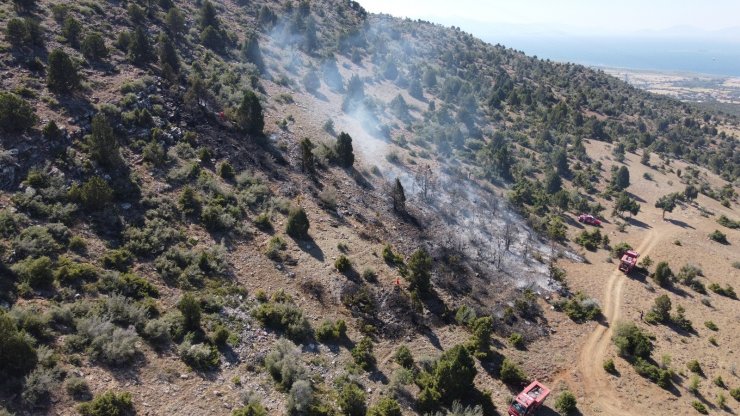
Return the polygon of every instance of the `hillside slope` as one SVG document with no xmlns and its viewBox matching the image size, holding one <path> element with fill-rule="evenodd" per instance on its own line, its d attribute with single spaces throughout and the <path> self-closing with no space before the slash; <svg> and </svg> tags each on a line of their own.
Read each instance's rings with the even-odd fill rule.
<svg viewBox="0 0 740 416">
<path fill-rule="evenodd" d="M 551 63 L 483 42 L 454 28 L 366 13 L 358 3 L 335 0 L 291 2 L 231 1 L 16 1 L 0 4 L 0 25 L 5 29 L 0 59 L 1 207 L 0 404 L 13 414 L 102 414 L 106 404 L 126 414 L 366 414 L 421 414 L 464 406 L 473 414 L 501 414 L 522 383 L 534 377 L 575 393 L 583 413 L 688 412 L 694 399 L 714 409 L 739 410 L 729 390 L 740 387 L 734 367 L 737 299 L 731 286 L 738 281 L 738 182 L 737 118 L 642 92 L 608 75 L 576 65 Z M 660 283 L 647 276 L 658 268 L 648 263 L 630 277 L 615 272 L 610 253 L 623 241 L 672 266 L 676 276 Z M 635 322 L 658 336 L 649 342 L 654 354 L 623 353 L 618 359 L 610 338 L 618 320 Z M 684 315 L 639 323 L 662 292 L 684 307 Z M 586 211 L 606 220 L 598 235 L 586 234 L 576 216 Z M 685 366 L 693 358 L 703 364 L 703 377 L 723 377 L 695 388 Z M 618 377 L 602 371 L 602 359 L 615 358 Z M 671 399 L 669 407 L 645 397 Z M 664 214 L 656 203 L 676 205 Z M 657 363 L 658 351 L 672 356 Z"/>
</svg>

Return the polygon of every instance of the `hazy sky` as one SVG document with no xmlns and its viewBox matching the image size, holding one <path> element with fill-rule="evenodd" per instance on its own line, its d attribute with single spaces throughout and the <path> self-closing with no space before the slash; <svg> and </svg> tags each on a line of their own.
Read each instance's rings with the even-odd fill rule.
<svg viewBox="0 0 740 416">
<path fill-rule="evenodd" d="M 523 25 L 541 24 L 551 30 L 560 30 L 572 33 L 629 34 L 646 30 L 658 30 L 680 26 L 690 26 L 707 31 L 740 26 L 740 0 L 486 0 L 359 0 L 368 11 L 375 13 L 386 13 L 401 17 L 420 18 L 446 24 L 456 21 L 467 20 Z"/>
</svg>

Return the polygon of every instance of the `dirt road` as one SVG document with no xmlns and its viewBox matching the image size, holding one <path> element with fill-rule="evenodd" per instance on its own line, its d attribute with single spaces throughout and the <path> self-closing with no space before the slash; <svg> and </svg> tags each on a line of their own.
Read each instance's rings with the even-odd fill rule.
<svg viewBox="0 0 740 416">
<path fill-rule="evenodd" d="M 603 300 L 602 311 L 605 318 L 605 324 L 599 324 L 589 336 L 579 354 L 576 368 L 581 378 L 580 383 L 591 403 L 591 408 L 587 414 L 596 413 L 610 415 L 640 415 L 645 413 L 637 409 L 633 409 L 630 403 L 621 401 L 610 381 L 610 375 L 603 370 L 603 362 L 610 347 L 614 324 L 620 319 L 620 310 L 623 298 L 623 291 L 624 283 L 629 278 L 615 267 L 605 285 Z M 641 257 L 648 255 L 661 236 L 660 230 L 650 229 L 636 250 L 640 253 Z"/>
</svg>

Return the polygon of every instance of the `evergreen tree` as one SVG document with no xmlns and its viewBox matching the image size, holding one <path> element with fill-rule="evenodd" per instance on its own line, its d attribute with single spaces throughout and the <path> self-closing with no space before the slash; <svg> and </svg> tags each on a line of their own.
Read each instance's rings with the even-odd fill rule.
<svg viewBox="0 0 740 416">
<path fill-rule="evenodd" d="M 144 66 L 153 59 L 153 51 L 146 31 L 141 27 L 137 27 L 131 37 L 128 47 L 128 57 L 135 65 Z"/>
<path fill-rule="evenodd" d="M 30 341 L 28 336 L 18 330 L 12 318 L 4 312 L 0 310 L 0 374 L 5 382 L 8 377 L 21 377 L 33 370 L 36 365 L 38 357 L 36 351 Z"/>
<path fill-rule="evenodd" d="M 180 72 L 180 60 L 174 45 L 171 40 L 166 34 L 162 33 L 159 38 L 159 43 L 158 48 L 160 65 L 161 65 L 163 73 L 174 76 Z"/>
<path fill-rule="evenodd" d="M 657 200 L 655 204 L 655 208 L 660 208 L 662 211 L 662 218 L 665 219 L 665 213 L 667 212 L 671 213 L 676 206 L 676 195 L 672 193 L 672 194 L 665 195 L 661 197 Z"/>
<path fill-rule="evenodd" d="M 184 320 L 184 325 L 187 330 L 195 331 L 200 329 L 201 313 L 201 309 L 200 304 L 194 296 L 187 292 L 179 301 L 177 305 L 178 310 L 182 313 Z"/>
<path fill-rule="evenodd" d="M 177 9 L 173 7 L 168 12 L 165 19 L 165 24 L 170 33 L 177 39 L 185 30 L 185 18 L 182 12 Z"/>
<path fill-rule="evenodd" d="M 626 189 L 630 184 L 630 177 L 628 168 L 625 166 L 621 166 L 613 175 L 611 183 L 613 189 L 619 191 Z"/>
<path fill-rule="evenodd" d="M 34 109 L 28 102 L 14 94 L 9 92 L 0 92 L 0 130 L 10 133 L 18 133 L 23 132 L 31 128 L 37 120 Z"/>
<path fill-rule="evenodd" d="M 90 61 L 99 61 L 107 57 L 109 53 L 102 36 L 99 33 L 93 32 L 86 35 L 81 45 L 81 50 L 86 59 Z"/>
<path fill-rule="evenodd" d="M 413 253 L 408 262 L 407 267 L 407 278 L 410 283 L 410 290 L 416 291 L 421 294 L 425 294 L 429 292 L 431 288 L 430 277 L 431 279 L 431 274 L 432 260 L 428 253 L 423 248 L 419 248 Z"/>
<path fill-rule="evenodd" d="M 264 127 L 264 120 L 262 107 L 258 97 L 253 91 L 247 90 L 244 94 L 242 101 L 236 112 L 236 122 L 240 129 L 250 134 L 257 135 L 262 135 Z"/>
<path fill-rule="evenodd" d="M 248 36 L 245 42 L 242 47 L 242 53 L 245 58 L 256 66 L 260 72 L 264 72 L 264 62 L 259 44 L 258 35 L 253 33 L 252 35 Z"/>
<path fill-rule="evenodd" d="M 100 113 L 93 117 L 92 124 L 92 131 L 88 138 L 87 142 L 88 150 L 92 159 L 104 166 L 111 167 L 117 166 L 120 160 L 120 156 L 118 152 L 118 143 L 113 130 L 105 115 Z"/>
<path fill-rule="evenodd" d="M 73 16 L 68 16 L 65 20 L 62 27 L 62 34 L 66 40 L 73 48 L 77 48 L 80 46 L 80 42 L 79 38 L 82 28 L 80 22 L 76 20 Z"/>
<path fill-rule="evenodd" d="M 335 152 L 337 156 L 337 160 L 339 165 L 346 168 L 352 167 L 354 162 L 354 156 L 351 136 L 345 132 L 341 132 L 338 137 L 335 148 Z"/>
<path fill-rule="evenodd" d="M 312 173 L 315 171 L 313 150 L 315 146 L 308 137 L 300 141 L 301 153 L 302 171 L 305 173 Z"/>
<path fill-rule="evenodd" d="M 219 30 L 220 24 L 214 5 L 209 1 L 205 1 L 202 6 L 199 13 L 199 23 L 202 29 L 206 29 L 207 27 L 211 27 L 216 30 Z"/>
<path fill-rule="evenodd" d="M 286 233 L 290 236 L 297 239 L 306 238 L 308 235 L 308 231 L 310 224 L 305 211 L 302 207 L 294 207 L 289 210 L 286 228 Z"/>
<path fill-rule="evenodd" d="M 79 85 L 79 81 L 77 71 L 71 59 L 65 52 L 60 49 L 54 49 L 49 55 L 48 60 L 47 83 L 50 90 L 60 93 L 65 93 L 76 89 Z"/>
<path fill-rule="evenodd" d="M 399 179 L 397 177 L 391 191 L 391 197 L 394 211 L 399 212 L 405 212 L 405 205 L 406 199 L 404 189 Z"/>
<path fill-rule="evenodd" d="M 551 195 L 555 194 L 562 189 L 562 180 L 557 172 L 551 170 L 546 174 L 545 183 L 545 188 L 547 193 Z"/>
</svg>

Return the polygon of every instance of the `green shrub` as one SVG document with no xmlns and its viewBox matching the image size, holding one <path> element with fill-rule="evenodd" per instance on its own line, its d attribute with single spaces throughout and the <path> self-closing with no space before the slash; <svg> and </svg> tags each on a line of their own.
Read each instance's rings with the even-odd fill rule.
<svg viewBox="0 0 740 416">
<path fill-rule="evenodd" d="M 217 203 L 211 202 L 202 209 L 201 216 L 201 220 L 204 226 L 211 232 L 231 230 L 235 225 L 237 220 L 232 213 L 228 211 L 221 205 Z"/>
<path fill-rule="evenodd" d="M 4 312 L 0 312 L 0 376 L 5 378 L 12 377 L 22 377 L 29 373 L 36 366 L 38 359 L 36 350 L 26 335 L 19 332 L 10 316 Z"/>
<path fill-rule="evenodd" d="M 79 77 L 75 66 L 69 56 L 62 49 L 55 49 L 48 55 L 47 74 L 47 84 L 50 90 L 60 93 L 66 93 L 74 90 L 79 87 Z"/>
<path fill-rule="evenodd" d="M 67 16 L 64 21 L 62 25 L 62 35 L 71 46 L 75 48 L 79 47 L 80 41 L 79 37 L 82 29 L 81 23 L 72 16 Z"/>
<path fill-rule="evenodd" d="M 704 373 L 700 364 L 697 360 L 692 360 L 687 363 L 687 368 L 692 372 L 700 375 Z"/>
<path fill-rule="evenodd" d="M 221 324 L 217 324 L 214 329 L 212 334 L 210 338 L 212 343 L 217 346 L 221 347 L 226 346 L 228 340 L 231 334 L 227 328 Z"/>
<path fill-rule="evenodd" d="M 37 118 L 34 109 L 28 102 L 14 94 L 9 92 L 0 92 L 0 130 L 9 133 L 19 133 L 30 129 L 36 122 Z"/>
<path fill-rule="evenodd" d="M 242 130 L 250 134 L 262 136 L 264 127 L 264 119 L 262 107 L 259 99 L 255 93 L 250 90 L 245 90 L 242 100 L 236 112 L 236 125 Z"/>
<path fill-rule="evenodd" d="M 402 256 L 394 252 L 392 246 L 389 244 L 385 244 L 382 251 L 382 256 L 385 262 L 391 266 L 403 265 L 404 261 Z"/>
<path fill-rule="evenodd" d="M 589 320 L 595 320 L 601 318 L 601 310 L 596 300 L 591 298 L 587 298 L 586 295 L 581 292 L 577 292 L 574 296 L 566 301 L 560 301 L 555 303 L 554 306 L 556 310 L 563 310 L 569 318 L 576 322 L 580 323 Z"/>
<path fill-rule="evenodd" d="M 78 410 L 82 416 L 129 416 L 134 415 L 135 411 L 130 394 L 125 392 L 120 394 L 109 391 L 101 395 L 95 397 L 91 402 L 80 404 Z"/>
<path fill-rule="evenodd" d="M 52 229 L 48 227 L 40 226 L 31 226 L 21 231 L 13 240 L 13 248 L 17 256 L 22 257 L 37 257 L 53 255 L 62 248 L 61 242 L 66 243 L 69 237 L 67 234 L 62 232 L 62 228 L 55 230 L 60 232 L 56 236 L 51 233 Z"/>
<path fill-rule="evenodd" d="M 182 314 L 184 318 L 184 323 L 186 328 L 192 330 L 197 330 L 200 328 L 201 314 L 201 308 L 199 303 L 192 294 L 187 293 L 181 297 L 177 304 L 177 308 Z"/>
<path fill-rule="evenodd" d="M 666 369 L 662 369 L 650 363 L 641 357 L 637 357 L 633 362 L 633 366 L 638 374 L 656 383 L 660 388 L 670 388 L 672 372 Z"/>
<path fill-rule="evenodd" d="M 87 345 L 91 357 L 111 365 L 121 366 L 130 364 L 138 353 L 136 345 L 140 340 L 133 328 L 122 329 L 111 322 L 105 319 L 98 317 L 91 317 L 78 320 L 76 324 L 79 339 L 83 345 Z"/>
<path fill-rule="evenodd" d="M 689 386 L 688 384 L 687 389 L 692 395 L 697 396 L 699 395 L 700 378 L 696 375 L 692 375 L 690 379 Z"/>
<path fill-rule="evenodd" d="M 139 26 L 129 35 L 128 50 L 128 54 L 127 56 L 130 61 L 136 65 L 140 66 L 144 66 L 150 62 L 154 57 L 154 51 L 151 45 L 149 38 L 145 29 Z"/>
<path fill-rule="evenodd" d="M 93 281 L 97 279 L 99 271 L 96 267 L 89 263 L 83 263 L 74 261 L 68 257 L 62 256 L 58 260 L 54 274 L 54 278 L 63 284 L 76 283 L 87 281 Z"/>
<path fill-rule="evenodd" d="M 308 237 L 309 221 L 305 211 L 302 207 L 294 207 L 289 210 L 286 228 L 286 233 L 290 236 L 297 239 L 302 239 Z"/>
<path fill-rule="evenodd" d="M 408 272 L 405 277 L 409 280 L 410 285 L 410 289 L 425 294 L 431 290 L 431 284 L 430 280 L 431 276 L 432 260 L 431 256 L 427 253 L 425 249 L 421 248 L 415 251 L 409 259 L 407 266 L 407 270 Z"/>
<path fill-rule="evenodd" d="M 217 172 L 219 176 L 226 180 L 232 181 L 235 177 L 235 171 L 231 164 L 227 160 L 218 165 Z"/>
<path fill-rule="evenodd" d="M 612 358 L 605 360 L 603 363 L 603 367 L 605 371 L 612 374 L 616 374 L 617 371 L 614 362 Z"/>
<path fill-rule="evenodd" d="M 184 215 L 189 216 L 196 216 L 200 214 L 201 208 L 201 203 L 193 188 L 189 186 L 185 186 L 182 190 L 178 199 L 178 206 Z"/>
<path fill-rule="evenodd" d="M 733 220 L 722 214 L 717 220 L 718 223 L 723 226 L 732 229 L 740 229 L 740 220 Z"/>
<path fill-rule="evenodd" d="M 121 162 L 119 150 L 118 142 L 113 129 L 107 117 L 102 113 L 98 113 L 93 117 L 91 134 L 86 138 L 86 142 L 89 154 L 92 159 L 103 166 L 108 168 L 116 166 Z"/>
<path fill-rule="evenodd" d="M 155 167 L 162 167 L 167 161 L 167 154 L 163 145 L 154 139 L 153 139 L 142 149 L 142 156 L 143 160 L 149 163 Z M 148 120 L 143 120 L 142 118 L 141 122 L 136 123 L 142 125 L 149 125 Z M 145 112 L 141 117 L 147 118 Z"/>
<path fill-rule="evenodd" d="M 723 244 L 729 244 L 726 234 L 725 234 L 718 230 L 716 230 L 709 234 L 709 238 L 714 241 Z"/>
<path fill-rule="evenodd" d="M 740 401 L 740 386 L 739 388 L 735 388 L 730 390 L 730 394 L 735 400 Z"/>
<path fill-rule="evenodd" d="M 352 265 L 349 259 L 349 258 L 344 255 L 340 255 L 336 260 L 334 264 L 336 269 L 341 273 L 345 273 L 352 269 Z"/>
<path fill-rule="evenodd" d="M 97 289 L 103 293 L 118 294 L 128 298 L 137 299 L 144 299 L 150 297 L 159 297 L 159 290 L 146 279 L 132 273 L 126 273 L 110 272 L 104 274 L 98 282 Z"/>
<path fill-rule="evenodd" d="M 244 407 L 237 409 L 233 411 L 231 416 L 268 416 L 267 410 L 259 403 L 253 402 L 248 404 Z"/>
<path fill-rule="evenodd" d="M 58 383 L 58 374 L 51 369 L 38 367 L 25 377 L 24 382 L 23 391 L 21 396 L 25 404 L 31 408 L 38 407 L 46 407 L 49 401 L 52 391 L 56 390 Z"/>
<path fill-rule="evenodd" d="M 7 238 L 17 235 L 17 234 L 20 229 L 21 218 L 17 215 L 6 210 L 0 210 L 0 236 Z"/>
<path fill-rule="evenodd" d="M 89 398 L 91 393 L 87 383 L 84 378 L 79 377 L 75 376 L 70 376 L 72 377 L 67 378 L 64 386 L 67 393 L 73 398 L 77 400 Z"/>
<path fill-rule="evenodd" d="M 523 371 L 519 367 L 518 365 L 508 358 L 505 358 L 502 363 L 500 371 L 500 377 L 503 382 L 509 384 L 515 384 L 520 383 L 526 381 L 526 377 Z"/>
<path fill-rule="evenodd" d="M 591 232 L 584 230 L 576 237 L 575 242 L 583 247 L 588 250 L 593 251 L 597 249 L 601 245 L 602 241 L 602 236 L 600 230 L 596 229 Z"/>
<path fill-rule="evenodd" d="M 81 203 L 84 208 L 90 211 L 100 211 L 113 201 L 113 190 L 104 179 L 98 176 L 93 176 L 81 186 L 76 184 L 71 187 L 69 191 L 69 197 L 74 201 Z"/>
<path fill-rule="evenodd" d="M 718 283 L 711 283 L 708 287 L 711 291 L 718 294 L 722 296 L 728 297 L 732 299 L 737 299 L 736 293 L 731 285 L 727 284 L 725 288 L 722 288 Z"/>
<path fill-rule="evenodd" d="M 78 236 L 73 236 L 69 241 L 68 248 L 72 251 L 81 254 L 85 253 L 87 246 L 86 241 L 82 237 Z"/>
<path fill-rule="evenodd" d="M 340 341 L 346 337 L 346 329 L 347 329 L 345 321 L 340 319 L 336 321 L 324 320 L 315 331 L 317 340 L 326 343 Z"/>
<path fill-rule="evenodd" d="M 52 269 L 52 262 L 50 258 L 46 256 L 44 256 L 37 258 L 28 258 L 13 265 L 12 268 L 13 272 L 17 275 L 20 281 L 29 285 L 34 288 L 48 287 L 53 281 L 54 275 Z"/>
<path fill-rule="evenodd" d="M 401 409 L 398 403 L 394 398 L 386 397 L 379 400 L 375 405 L 370 407 L 367 412 L 367 416 L 402 416 Z"/>
<path fill-rule="evenodd" d="M 517 349 L 523 349 L 525 344 L 523 336 L 519 333 L 514 332 L 510 335 L 508 339 L 511 346 Z"/>
<path fill-rule="evenodd" d="M 410 369 L 414 367 L 414 361 L 413 356 L 409 348 L 405 345 L 401 345 L 396 351 L 394 358 L 395 361 L 404 368 Z"/>
<path fill-rule="evenodd" d="M 343 415 L 350 416 L 365 416 L 366 414 L 365 393 L 361 387 L 354 383 L 350 382 L 345 382 L 339 390 L 337 401 Z"/>
<path fill-rule="evenodd" d="M 658 263 L 655 271 L 652 276 L 655 283 L 662 287 L 669 286 L 674 275 L 667 262 L 662 261 Z"/>
<path fill-rule="evenodd" d="M 351 354 L 353 358 L 355 363 L 361 368 L 367 371 L 375 367 L 375 358 L 373 354 L 373 347 L 372 340 L 368 337 L 363 337 L 354 347 L 351 351 Z"/>
<path fill-rule="evenodd" d="M 86 35 L 81 44 L 81 51 L 84 57 L 90 61 L 94 62 L 98 62 L 108 57 L 109 51 L 102 36 L 96 32 L 91 32 Z"/>
<path fill-rule="evenodd" d="M 104 253 L 101 260 L 103 267 L 123 272 L 127 271 L 133 263 L 133 254 L 128 250 L 124 248 L 110 249 Z"/>
<path fill-rule="evenodd" d="M 293 384 L 297 381 L 305 377 L 305 369 L 301 362 L 300 355 L 300 351 L 294 344 L 289 341 L 281 338 L 275 345 L 274 349 L 267 354 L 264 360 L 265 368 L 282 391 L 289 391 Z"/>
<path fill-rule="evenodd" d="M 143 327 L 142 336 L 152 343 L 158 346 L 165 346 L 171 341 L 170 324 L 164 319 L 154 319 L 156 320 L 151 320 Z"/>
<path fill-rule="evenodd" d="M 561 414 L 566 415 L 575 412 L 577 405 L 577 401 L 575 395 L 569 391 L 566 390 L 559 394 L 554 403 L 555 409 Z"/>
<path fill-rule="evenodd" d="M 694 400 L 691 404 L 694 409 L 698 412 L 702 414 L 708 414 L 708 410 L 704 404 L 698 401 Z"/>
<path fill-rule="evenodd" d="M 720 374 L 720 376 L 718 376 L 713 379 L 713 383 L 717 386 L 724 389 L 726 388 L 726 385 L 723 379 Z"/>
<path fill-rule="evenodd" d="M 616 324 L 616 328 L 612 337 L 612 340 L 617 348 L 619 354 L 624 357 L 634 357 L 649 358 L 651 352 L 653 347 L 648 335 L 640 329 L 634 323 L 628 322 L 620 322 Z"/>
<path fill-rule="evenodd" d="M 214 346 L 201 343 L 192 344 L 190 340 L 185 340 L 178 348 L 178 352 L 183 362 L 184 362 L 194 369 L 203 370 L 209 370 L 216 367 L 220 364 L 220 358 L 217 350 Z"/>
<path fill-rule="evenodd" d="M 297 342 L 307 339 L 311 335 L 312 330 L 307 320 L 300 309 L 294 305 L 289 303 L 271 301 L 258 306 L 253 313 L 254 317 L 267 327 L 276 330 L 284 332 L 288 338 Z"/>
<path fill-rule="evenodd" d="M 620 259 L 625 252 L 632 249 L 632 248 L 628 243 L 622 242 L 621 242 L 612 247 L 612 248 L 611 252 L 613 257 L 617 259 Z"/>
</svg>

